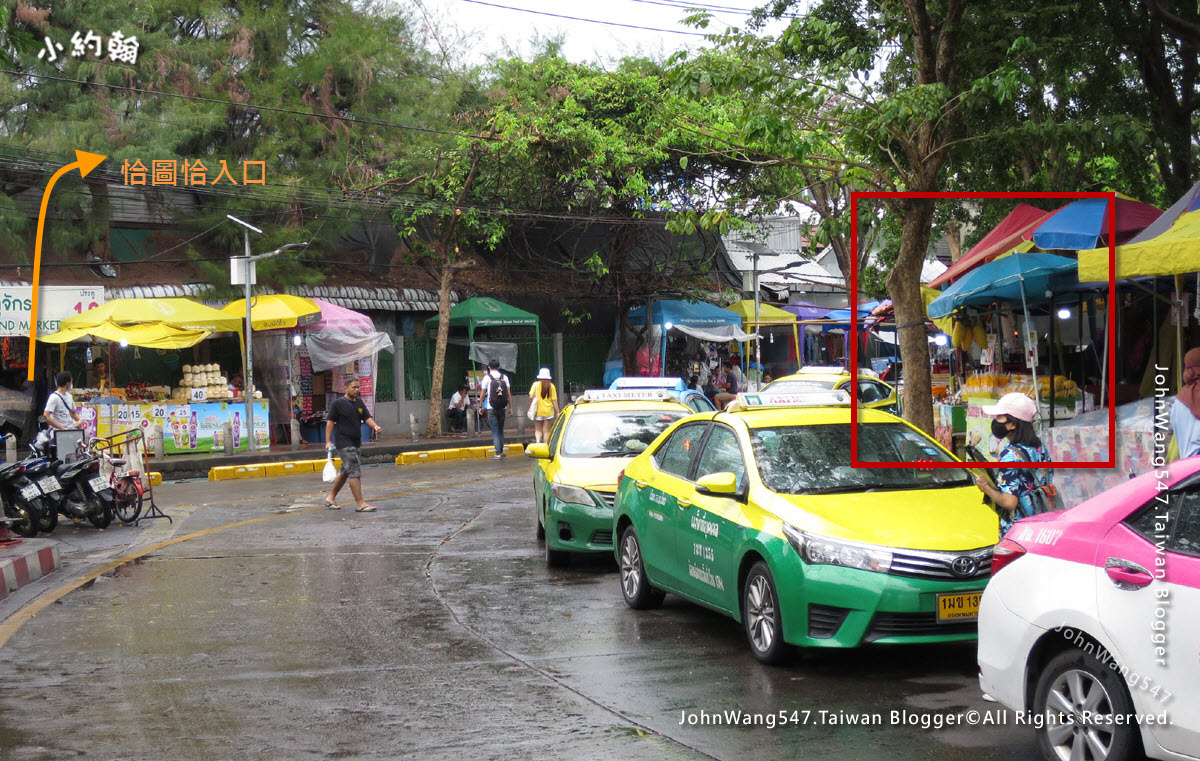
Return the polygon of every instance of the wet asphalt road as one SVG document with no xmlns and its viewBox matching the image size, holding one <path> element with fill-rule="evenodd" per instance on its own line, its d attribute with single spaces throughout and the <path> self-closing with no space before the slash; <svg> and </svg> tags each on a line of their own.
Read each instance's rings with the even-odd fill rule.
<svg viewBox="0 0 1200 761">
<path fill-rule="evenodd" d="M 636 612 L 625 608 L 611 560 L 592 559 L 565 570 L 548 570 L 533 535 L 530 462 L 514 456 L 503 462 L 479 461 L 364 469 L 368 496 L 381 509 L 376 515 L 318 509 L 321 484 L 300 478 L 167 485 L 158 492 L 177 522 L 141 529 L 61 531 L 70 563 L 63 577 L 40 582 L 42 592 L 83 568 L 153 541 L 210 531 L 161 549 L 61 598 L 28 621 L 0 650 L 0 759 L 456 759 L 743 759 L 1035 759 L 1032 731 L 978 697 L 973 647 L 881 648 L 807 655 L 785 669 L 760 666 L 748 653 L 739 624 L 671 597 L 660 611 Z M 912 722 L 964 715 L 973 709 L 1008 726 L 958 726 L 937 730 L 893 723 L 893 711 Z M 775 716 L 777 726 L 727 726 L 699 722 L 728 711 Z M 880 718 L 878 727 L 846 724 L 850 714 Z"/>
</svg>

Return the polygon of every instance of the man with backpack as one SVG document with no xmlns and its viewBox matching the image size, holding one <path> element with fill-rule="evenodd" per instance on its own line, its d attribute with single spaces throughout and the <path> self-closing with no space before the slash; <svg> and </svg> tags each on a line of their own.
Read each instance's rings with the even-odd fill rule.
<svg viewBox="0 0 1200 761">
<path fill-rule="evenodd" d="M 511 379 L 500 370 L 500 362 L 496 359 L 491 359 L 488 364 L 489 369 L 480 383 L 484 411 L 486 411 L 493 438 L 495 453 L 492 459 L 499 460 L 506 456 L 504 450 L 504 426 L 507 409 L 511 406 Z"/>
</svg>

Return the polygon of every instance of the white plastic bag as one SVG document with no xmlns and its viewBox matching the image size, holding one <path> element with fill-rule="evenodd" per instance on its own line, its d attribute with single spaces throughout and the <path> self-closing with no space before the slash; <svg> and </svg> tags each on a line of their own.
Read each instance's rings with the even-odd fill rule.
<svg viewBox="0 0 1200 761">
<path fill-rule="evenodd" d="M 332 454 L 332 449 L 327 454 L 327 461 L 322 471 L 322 478 L 324 482 L 330 482 L 334 481 L 337 475 L 338 471 L 333 461 Z"/>
</svg>

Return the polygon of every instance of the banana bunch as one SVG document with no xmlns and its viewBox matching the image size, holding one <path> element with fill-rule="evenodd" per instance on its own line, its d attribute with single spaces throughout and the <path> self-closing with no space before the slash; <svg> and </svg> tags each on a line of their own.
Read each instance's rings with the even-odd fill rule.
<svg viewBox="0 0 1200 761">
<path fill-rule="evenodd" d="M 974 343 L 982 349 L 987 347 L 987 331 L 982 322 L 967 318 L 956 320 L 952 329 L 951 340 L 953 346 L 963 351 L 968 351 Z"/>
</svg>

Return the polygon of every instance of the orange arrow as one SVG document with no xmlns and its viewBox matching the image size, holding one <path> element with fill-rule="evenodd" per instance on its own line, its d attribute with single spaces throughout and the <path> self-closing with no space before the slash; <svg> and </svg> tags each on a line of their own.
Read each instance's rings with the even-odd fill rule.
<svg viewBox="0 0 1200 761">
<path fill-rule="evenodd" d="M 60 168 L 51 177 L 47 185 L 42 198 L 36 235 L 32 284 L 32 301 L 27 381 L 34 381 L 35 365 L 35 353 L 39 299 L 40 264 L 45 218 L 51 191 L 58 179 L 71 170 L 78 168 L 82 178 L 86 176 L 108 157 L 102 155 L 76 150 L 77 161 Z"/>
</svg>

